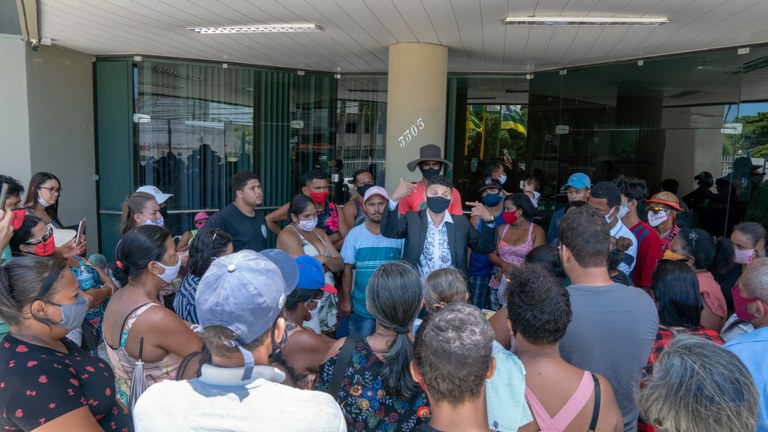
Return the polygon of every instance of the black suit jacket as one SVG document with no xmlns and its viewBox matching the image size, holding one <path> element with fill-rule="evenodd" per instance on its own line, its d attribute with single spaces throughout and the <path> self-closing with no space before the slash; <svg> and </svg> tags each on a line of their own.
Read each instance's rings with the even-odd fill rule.
<svg viewBox="0 0 768 432">
<path fill-rule="evenodd" d="M 399 239 L 405 238 L 403 259 L 415 266 L 419 264 L 426 238 L 429 217 L 426 209 L 418 212 L 407 212 L 404 216 L 398 217 L 398 211 L 390 211 L 387 206 L 384 211 L 381 223 L 381 232 L 384 237 Z M 478 253 L 486 254 L 495 251 L 496 229 L 484 229 L 480 232 L 470 225 L 469 220 L 463 215 L 451 215 L 454 223 L 446 223 L 449 246 L 453 266 L 462 272 L 465 276 L 468 275 L 467 262 L 467 247 Z"/>
</svg>

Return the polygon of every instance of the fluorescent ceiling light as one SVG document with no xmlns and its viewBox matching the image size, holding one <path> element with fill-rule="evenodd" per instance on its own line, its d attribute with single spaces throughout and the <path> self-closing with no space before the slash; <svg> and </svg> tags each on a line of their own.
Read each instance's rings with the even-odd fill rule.
<svg viewBox="0 0 768 432">
<path fill-rule="evenodd" d="M 323 30 L 318 25 L 306 23 L 308 24 L 276 24 L 256 25 L 234 26 L 206 27 L 190 27 L 186 29 L 203 34 L 222 34 L 245 33 L 276 33 L 299 32 L 317 32 Z"/>
<path fill-rule="evenodd" d="M 608 17 L 579 17 L 557 16 L 513 16 L 505 18 L 505 24 L 510 25 L 517 25 L 530 26 L 534 25 L 553 26 L 623 26 L 646 25 L 661 25 L 669 22 L 669 18 L 630 18 Z"/>
</svg>

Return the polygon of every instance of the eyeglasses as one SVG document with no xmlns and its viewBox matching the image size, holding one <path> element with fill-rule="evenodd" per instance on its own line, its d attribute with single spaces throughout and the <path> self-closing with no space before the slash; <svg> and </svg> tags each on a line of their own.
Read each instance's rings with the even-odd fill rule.
<svg viewBox="0 0 768 432">
<path fill-rule="evenodd" d="M 209 219 L 203 219 L 196 221 L 193 223 L 197 226 L 201 226 L 205 224 L 208 220 Z"/>
<path fill-rule="evenodd" d="M 313 308 L 319 307 L 320 303 L 320 299 L 309 299 L 311 300 L 307 300 L 304 304 L 307 309 L 311 308 L 310 307 L 310 305 L 313 301 L 315 304 L 315 305 Z"/>
<path fill-rule="evenodd" d="M 63 188 L 59 187 L 45 187 L 41 186 L 37 189 L 44 189 L 49 191 L 49 193 L 55 194 L 59 194 L 62 192 Z"/>
<path fill-rule="evenodd" d="M 47 227 L 47 232 L 38 238 L 25 241 L 25 244 L 33 245 L 45 242 L 46 241 L 53 235 L 53 228 L 50 226 Z"/>
</svg>

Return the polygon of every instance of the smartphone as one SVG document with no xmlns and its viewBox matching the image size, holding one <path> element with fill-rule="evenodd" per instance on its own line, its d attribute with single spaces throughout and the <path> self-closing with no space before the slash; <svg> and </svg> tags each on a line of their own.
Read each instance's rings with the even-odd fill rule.
<svg viewBox="0 0 768 432">
<path fill-rule="evenodd" d="M 0 192 L 0 204 L 2 209 L 5 210 L 5 203 L 9 186 L 6 182 L 2 184 L 2 189 Z"/>
<path fill-rule="evenodd" d="M 81 235 L 84 236 L 86 232 L 86 218 L 83 218 L 79 223 L 77 233 L 75 239 L 75 248 L 79 247 L 79 242 Z"/>
</svg>

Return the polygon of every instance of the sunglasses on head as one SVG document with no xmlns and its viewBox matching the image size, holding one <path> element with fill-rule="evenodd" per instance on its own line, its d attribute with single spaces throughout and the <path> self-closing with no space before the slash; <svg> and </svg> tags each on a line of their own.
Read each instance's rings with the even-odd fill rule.
<svg viewBox="0 0 768 432">
<path fill-rule="evenodd" d="M 666 212 L 670 210 L 671 209 L 667 209 L 658 207 L 648 207 L 649 211 L 654 212 L 652 213 Z"/>
<path fill-rule="evenodd" d="M 53 234 L 53 229 L 51 226 L 47 226 L 47 231 L 43 235 L 36 239 L 32 239 L 25 241 L 25 244 L 32 245 L 42 243 L 48 240 Z"/>
</svg>

